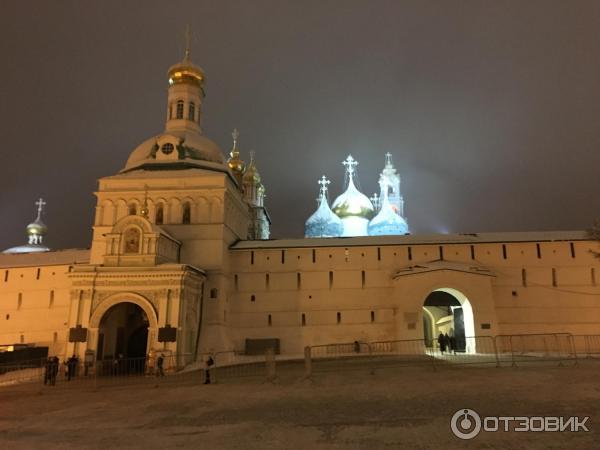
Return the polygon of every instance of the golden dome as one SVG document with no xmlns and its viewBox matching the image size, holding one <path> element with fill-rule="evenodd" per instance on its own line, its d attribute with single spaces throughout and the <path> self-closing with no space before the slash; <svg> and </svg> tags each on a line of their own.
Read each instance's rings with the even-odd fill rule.
<svg viewBox="0 0 600 450">
<path fill-rule="evenodd" d="M 26 227 L 27 233 L 29 235 L 45 235 L 47 232 L 47 226 L 42 222 L 39 219 L 31 223 Z"/>
<path fill-rule="evenodd" d="M 261 183 L 261 178 L 259 173 L 254 163 L 254 161 L 252 157 L 251 160 L 244 174 L 243 178 L 244 182 L 250 182 L 257 185 Z"/>
<path fill-rule="evenodd" d="M 183 61 L 170 67 L 167 73 L 170 87 L 175 84 L 191 84 L 202 87 L 205 79 L 204 71 L 186 58 Z"/>
<path fill-rule="evenodd" d="M 245 163 L 240 157 L 239 151 L 237 147 L 237 142 L 239 137 L 239 133 L 237 129 L 234 129 L 232 133 L 233 141 L 233 145 L 232 149 L 230 153 L 230 157 L 227 162 L 229 168 L 234 175 L 240 177 L 244 174 L 246 168 Z"/>
</svg>

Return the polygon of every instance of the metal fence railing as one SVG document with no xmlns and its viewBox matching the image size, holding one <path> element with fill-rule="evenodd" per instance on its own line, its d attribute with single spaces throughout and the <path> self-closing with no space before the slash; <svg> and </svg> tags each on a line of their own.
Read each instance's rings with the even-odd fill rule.
<svg viewBox="0 0 600 450">
<path fill-rule="evenodd" d="M 68 386 L 86 384 L 95 388 L 103 386 L 139 383 L 151 383 L 180 380 L 190 378 L 189 371 L 183 370 L 193 359 L 191 354 L 169 354 L 165 353 L 155 355 L 151 357 L 131 358 L 121 358 L 88 362 L 68 359 L 64 362 L 55 357 L 7 365 L 0 365 L 0 386 L 18 383 L 33 382 L 49 386 Z M 192 375 L 198 377 L 197 372 Z"/>
<path fill-rule="evenodd" d="M 526 363 L 556 362 L 560 364 L 567 362 L 577 363 L 577 354 L 572 335 L 567 333 L 551 333 L 547 334 L 529 334 L 507 335 L 499 335 L 495 337 L 496 344 L 499 361 L 503 364 L 509 363 L 513 366 Z"/>
<path fill-rule="evenodd" d="M 577 355 L 581 357 L 588 358 L 600 358 L 600 335 L 573 335 L 573 344 L 575 348 Z"/>
<path fill-rule="evenodd" d="M 369 365 L 373 357 L 370 343 L 355 341 L 351 342 L 319 345 L 309 347 L 309 353 L 304 355 L 306 361 L 307 356 L 311 361 L 311 372 L 319 372 L 334 371 L 342 369 L 349 370 L 364 368 L 365 364 Z"/>
<path fill-rule="evenodd" d="M 354 370 L 367 370 L 373 373 L 377 370 L 390 368 L 401 368 L 405 366 L 428 367 L 435 370 L 442 367 L 483 366 L 509 367 L 530 364 L 577 364 L 579 358 L 591 359 L 600 357 L 600 335 L 572 335 L 568 333 L 549 333 L 545 334 L 522 334 L 466 337 L 453 343 L 443 351 L 433 342 L 427 343 L 424 339 L 334 343 L 306 347 L 303 355 L 275 355 L 272 349 L 261 355 L 246 355 L 240 351 L 229 350 L 195 355 L 160 352 L 141 358 L 122 358 L 88 362 L 76 361 L 76 363 L 49 358 L 0 365 L 0 386 L 21 383 L 33 382 L 53 386 L 72 386 L 85 384 L 95 389 L 110 386 L 137 384 L 190 383 L 226 383 L 236 379 L 249 379 L 274 380 L 281 377 L 293 379 L 310 378 L 317 373 Z"/>
</svg>

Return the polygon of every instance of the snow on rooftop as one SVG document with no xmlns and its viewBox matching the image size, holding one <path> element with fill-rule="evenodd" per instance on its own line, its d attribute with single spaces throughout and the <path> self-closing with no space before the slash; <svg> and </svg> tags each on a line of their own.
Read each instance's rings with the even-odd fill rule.
<svg viewBox="0 0 600 450">
<path fill-rule="evenodd" d="M 53 251 L 32 253 L 4 254 L 0 254 L 0 267 L 17 267 L 40 266 L 56 265 L 79 264 L 89 263 L 90 253 L 90 249 L 66 249 Z"/>
<path fill-rule="evenodd" d="M 289 248 L 338 247 L 363 246 L 408 245 L 439 244 L 503 243 L 520 242 L 576 241 L 590 240 L 586 231 L 543 231 L 539 232 L 510 232 L 488 233 L 446 234 L 379 236 L 320 238 L 281 239 L 249 241 L 239 241 L 230 248 L 236 250 L 248 249 Z"/>
</svg>

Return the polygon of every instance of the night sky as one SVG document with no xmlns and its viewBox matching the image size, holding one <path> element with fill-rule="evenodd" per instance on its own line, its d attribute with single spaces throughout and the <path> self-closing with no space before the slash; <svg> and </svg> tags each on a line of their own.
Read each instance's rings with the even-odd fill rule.
<svg viewBox="0 0 600 450">
<path fill-rule="evenodd" d="M 204 69 L 207 78 L 203 131 L 228 154 L 233 127 L 239 128 L 242 156 L 254 149 L 267 194 L 266 203 L 273 221 L 272 237 L 302 237 L 304 222 L 316 208 L 317 180 L 323 173 L 332 179 L 330 199 L 341 193 L 344 174 L 341 162 L 350 152 L 359 162 L 358 172 L 361 189 L 369 196 L 376 191 L 385 152 L 390 151 L 401 175 L 406 217 L 413 233 L 587 229 L 600 214 L 600 31 L 600 1 L 295 1 L 86 2 L 82 1 L 3 1 L 0 6 L 0 136 L 3 142 L 0 170 L 0 249 L 25 243 L 24 227 L 35 217 L 35 200 L 42 195 L 48 203 L 44 220 L 50 229 L 46 241 L 51 248 L 89 247 L 98 179 L 121 170 L 131 151 L 144 140 L 163 131 L 168 67 L 183 58 L 185 24 L 193 29 L 192 60 Z"/>
</svg>

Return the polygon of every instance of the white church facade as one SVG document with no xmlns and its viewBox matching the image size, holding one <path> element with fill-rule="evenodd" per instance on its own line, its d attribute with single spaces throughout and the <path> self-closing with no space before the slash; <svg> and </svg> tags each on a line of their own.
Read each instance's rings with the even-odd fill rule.
<svg viewBox="0 0 600 450">
<path fill-rule="evenodd" d="M 300 354 L 305 346 L 340 342 L 424 339 L 429 346 L 439 331 L 464 336 L 557 332 L 600 335 L 600 287 L 597 279 L 600 263 L 593 253 L 599 246 L 583 232 L 543 232 L 452 235 L 409 235 L 397 174 L 388 155 L 380 178 L 381 196 L 372 200 L 360 193 L 353 182 L 355 160 L 346 158 L 347 190 L 329 207 L 327 181 L 323 176 L 318 209 L 307 221 L 307 239 L 268 240 L 270 217 L 264 205 L 265 190 L 253 156 L 247 165 L 240 157 L 238 132 L 233 133 L 233 147 L 227 160 L 215 143 L 203 135 L 201 125 L 205 72 L 186 58 L 168 70 L 169 88 L 164 132 L 143 142 L 131 154 L 122 171 L 100 180 L 90 250 L 50 250 L 43 245 L 42 201 L 35 221 L 28 226 L 29 243 L 0 253 L 0 345 L 25 344 L 48 347 L 51 355 L 92 354 L 97 361 L 122 356 L 139 358 L 155 351 L 185 354 L 190 362 L 200 353 L 234 349 L 244 351 L 250 343 L 277 342 L 281 354 Z"/>
</svg>

